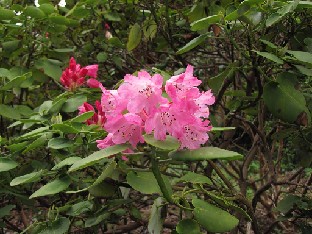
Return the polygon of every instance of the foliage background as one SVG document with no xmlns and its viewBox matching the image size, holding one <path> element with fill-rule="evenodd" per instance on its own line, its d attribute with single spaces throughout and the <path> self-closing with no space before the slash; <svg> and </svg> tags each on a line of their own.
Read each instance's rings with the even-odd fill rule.
<svg viewBox="0 0 312 234">
<path fill-rule="evenodd" d="M 149 169 L 149 160 L 139 154 L 130 157 L 130 161 L 105 161 L 74 173 L 68 173 L 66 167 L 97 150 L 95 140 L 105 137 L 105 132 L 81 124 L 82 120 L 73 119 L 77 114 L 77 107 L 87 100 L 90 104 L 100 97 L 100 91 L 83 89 L 76 93 L 67 93 L 58 81 L 71 56 L 73 55 L 81 65 L 99 64 L 99 80 L 108 88 L 114 87 L 128 73 L 133 73 L 143 68 L 151 72 L 159 72 L 166 78 L 180 73 L 187 64 L 195 65 L 196 75 L 203 81 L 202 90 L 212 89 L 217 100 L 211 112 L 211 121 L 215 127 L 235 127 L 235 131 L 213 132 L 209 145 L 237 152 L 245 157 L 240 161 L 224 161 L 218 160 L 186 162 L 181 166 L 163 164 L 162 173 L 167 175 L 175 191 L 197 189 L 195 181 L 203 175 L 209 178 L 212 184 L 204 184 L 206 190 L 214 194 L 191 194 L 209 201 L 228 211 L 240 220 L 239 224 L 232 232 L 250 233 L 251 228 L 255 233 L 290 232 L 310 233 L 311 229 L 311 134 L 311 92 L 312 60 L 311 1 L 270 1 L 258 0 L 232 1 L 195 1 L 67 0 L 66 7 L 57 6 L 58 1 L 39 1 L 40 7 L 35 7 L 32 1 L 5 0 L 0 3 L 0 31 L 1 57 L 0 66 L 1 88 L 0 114 L 1 152 L 0 171 L 1 175 L 0 224 L 3 231 L 41 233 L 53 230 L 59 233 L 80 231 L 88 233 L 92 232 L 121 233 L 147 227 L 150 232 L 175 231 L 182 234 L 185 226 L 199 225 L 187 219 L 176 228 L 179 220 L 193 217 L 184 209 L 169 204 L 160 214 L 157 204 L 163 204 L 148 181 L 146 186 L 137 188 L 132 185 L 141 183 L 135 175 L 130 173 L 133 168 Z M 93 184 L 105 168 L 114 168 L 112 173 L 93 190 L 69 193 Z M 35 199 L 29 199 L 43 185 L 56 180 L 56 184 L 46 194 L 42 194 Z M 198 173 L 183 181 L 177 180 L 189 172 Z M 226 205 L 229 200 L 245 212 Z M 62 165 L 58 163 L 69 157 L 73 160 Z M 251 219 L 244 218 L 246 212 Z"/>
</svg>

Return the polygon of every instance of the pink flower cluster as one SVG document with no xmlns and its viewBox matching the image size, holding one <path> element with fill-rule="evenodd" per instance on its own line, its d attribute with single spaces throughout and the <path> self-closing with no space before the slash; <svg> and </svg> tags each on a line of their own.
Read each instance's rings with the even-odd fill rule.
<svg viewBox="0 0 312 234">
<path fill-rule="evenodd" d="M 100 83 L 96 78 L 97 77 L 98 65 L 90 65 L 85 67 L 81 67 L 79 63 L 78 65 L 73 57 L 71 57 L 70 61 L 69 66 L 62 74 L 60 81 L 63 85 L 66 88 L 71 91 L 75 90 L 79 87 L 85 84 L 85 79 L 87 76 L 91 77 L 91 78 L 87 80 L 87 85 L 92 88 L 98 88 Z"/>
<path fill-rule="evenodd" d="M 147 71 L 140 71 L 137 76 L 128 74 L 124 77 L 124 81 L 117 90 L 107 90 L 101 84 L 100 87 L 103 93 L 100 102 L 96 103 L 97 112 L 92 118 L 87 121 L 87 124 L 98 124 L 109 133 L 104 140 L 97 140 L 98 148 L 102 149 L 116 144 L 120 144 L 128 142 L 134 147 L 140 142 L 144 142 L 143 134 L 154 134 L 155 139 L 160 140 L 165 140 L 167 134 L 175 137 L 181 143 L 180 148 L 197 149 L 208 140 L 208 132 L 212 128 L 209 124 L 209 106 L 215 102 L 215 98 L 210 90 L 202 92 L 197 88 L 202 82 L 193 76 L 193 67 L 188 65 L 185 72 L 179 75 L 170 78 L 163 88 L 163 77 L 158 74 L 151 76 Z M 94 109 L 90 104 L 85 103 L 79 108 L 80 114 Z"/>
</svg>

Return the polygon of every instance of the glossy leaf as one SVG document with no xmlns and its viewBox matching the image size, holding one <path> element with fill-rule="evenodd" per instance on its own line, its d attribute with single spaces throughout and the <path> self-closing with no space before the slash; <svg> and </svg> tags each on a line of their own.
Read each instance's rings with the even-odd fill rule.
<svg viewBox="0 0 312 234">
<path fill-rule="evenodd" d="M 207 231 L 215 233 L 218 232 L 226 232 L 231 230 L 237 226 L 239 221 L 235 216 L 233 216 L 229 213 L 217 207 L 202 200 L 198 199 L 193 199 L 191 203 L 195 206 L 194 213 L 195 218 L 201 226 L 203 226 Z"/>
<path fill-rule="evenodd" d="M 11 20 L 15 15 L 13 11 L 12 10 L 0 8 L 0 20 Z"/>
<path fill-rule="evenodd" d="M 63 160 L 54 166 L 51 170 L 58 170 L 64 167 L 64 166 L 68 166 L 73 164 L 79 160 L 81 160 L 81 158 L 79 157 L 71 157 L 67 158 Z"/>
<path fill-rule="evenodd" d="M 75 122 L 80 122 L 78 123 L 84 122 L 89 119 L 94 115 L 94 111 L 89 111 L 77 116 L 70 120 L 68 121 Z"/>
<path fill-rule="evenodd" d="M 43 196 L 52 195 L 63 191 L 67 189 L 70 184 L 70 179 L 68 176 L 64 176 L 66 177 L 56 179 L 49 183 L 43 186 L 38 190 L 32 194 L 29 198 L 30 199 Z"/>
<path fill-rule="evenodd" d="M 36 19 L 41 19 L 45 17 L 45 14 L 41 9 L 34 6 L 27 6 L 23 13 L 27 16 L 29 16 Z"/>
<path fill-rule="evenodd" d="M 79 106 L 80 106 L 85 102 L 87 101 L 87 97 L 83 95 L 78 95 L 76 96 L 71 98 L 67 100 L 64 104 L 62 108 L 62 111 L 67 112 L 73 112 L 77 110 Z"/>
<path fill-rule="evenodd" d="M 53 130 L 58 130 L 66 134 L 71 133 L 75 134 L 80 132 L 79 131 L 73 127 L 67 124 L 63 124 L 63 123 L 61 124 L 53 124 L 52 126 Z"/>
<path fill-rule="evenodd" d="M 132 51 L 134 49 L 140 44 L 142 35 L 142 30 L 139 24 L 137 23 L 131 27 L 128 39 L 127 45 L 127 49 L 128 51 Z"/>
<path fill-rule="evenodd" d="M 11 159 L 3 157 L 0 157 L 0 172 L 8 171 L 13 169 L 18 166 L 18 163 L 16 162 Z"/>
<path fill-rule="evenodd" d="M 44 173 L 45 171 L 43 170 L 39 170 L 41 171 L 37 171 L 14 178 L 10 183 L 10 186 L 14 186 L 22 184 L 30 183 L 35 182 L 41 179 L 41 177 Z"/>
<path fill-rule="evenodd" d="M 294 58 L 301 62 L 308 63 L 312 65 L 312 53 L 301 51 L 292 51 L 288 50 L 287 53 L 291 54 Z"/>
<path fill-rule="evenodd" d="M 179 179 L 179 181 L 183 181 L 193 183 L 207 184 L 211 184 L 211 183 L 210 179 L 206 176 L 192 172 L 189 172 L 183 176 Z"/>
<path fill-rule="evenodd" d="M 70 221 L 69 219 L 64 217 L 61 217 L 56 220 L 51 222 L 46 223 L 49 225 L 47 227 L 40 232 L 40 234 L 63 234 L 67 233 L 68 230 L 70 226 Z"/>
<path fill-rule="evenodd" d="M 300 91 L 295 89 L 294 85 L 296 84 L 296 79 L 293 74 L 287 73 L 283 73 L 279 75 L 277 82 L 272 81 L 268 83 L 264 86 L 264 91 L 263 95 L 264 101 L 270 112 L 275 116 L 285 121 L 292 123 L 298 118 L 301 113 L 305 113 L 308 117 L 308 121 L 310 121 L 310 113 L 306 106 L 306 102 L 304 96 Z"/>
<path fill-rule="evenodd" d="M 48 147 L 52 149 L 60 149 L 67 148 L 73 146 L 73 141 L 66 138 L 52 138 L 48 143 Z"/>
<path fill-rule="evenodd" d="M 143 135 L 144 139 L 146 142 L 147 143 L 158 148 L 165 150 L 175 150 L 179 148 L 180 146 L 180 144 L 177 139 L 168 135 L 166 136 L 166 140 L 162 141 L 158 140 L 155 139 L 153 135 Z"/>
<path fill-rule="evenodd" d="M 180 234 L 199 234 L 201 233 L 199 224 L 196 221 L 192 219 L 183 219 L 185 220 L 181 220 L 176 227 L 176 231 Z"/>
<path fill-rule="evenodd" d="M 54 12 L 55 10 L 55 9 L 53 5 L 48 3 L 43 3 L 45 4 L 40 4 L 40 8 L 39 6 L 40 10 L 41 10 L 47 15 L 48 15 Z"/>
<path fill-rule="evenodd" d="M 182 54 L 187 52 L 191 50 L 201 44 L 208 38 L 208 34 L 205 34 L 201 35 L 193 39 L 184 46 L 177 51 L 176 54 Z"/>
<path fill-rule="evenodd" d="M 194 150 L 179 150 L 170 152 L 169 155 L 173 160 L 182 161 L 191 161 L 210 160 L 214 159 L 227 160 L 236 160 L 241 159 L 244 157 L 242 155 L 236 152 L 232 151 L 230 151 L 215 147 L 204 147 Z"/>
<path fill-rule="evenodd" d="M 90 187 L 91 187 L 95 186 L 99 184 L 103 181 L 108 177 L 111 176 L 115 169 L 117 165 L 115 161 L 114 160 L 112 161 L 106 165 L 106 166 L 101 174 L 96 180 Z"/>
<path fill-rule="evenodd" d="M 276 56 L 276 55 L 266 52 L 255 51 L 257 54 L 270 60 L 278 64 L 282 64 L 284 63 L 283 60 Z"/>
<path fill-rule="evenodd" d="M 213 15 L 201 19 L 194 22 L 190 25 L 192 31 L 197 31 L 205 29 L 208 29 L 211 24 L 214 24 L 220 22 L 220 20 L 224 17 L 221 15 Z"/>
<path fill-rule="evenodd" d="M 9 212 L 17 206 L 14 205 L 7 205 L 1 208 L 0 209 L 0 218 L 2 218 L 6 216 L 10 215 L 11 212 Z"/>
<path fill-rule="evenodd" d="M 154 200 L 154 203 L 152 207 L 151 212 L 149 219 L 148 226 L 148 232 L 151 233 L 162 233 L 163 225 L 162 226 L 163 220 L 162 216 L 161 218 L 162 199 L 163 198 L 159 197 L 158 198 Z"/>
<path fill-rule="evenodd" d="M 69 172 L 75 171 L 92 165 L 96 163 L 100 160 L 119 153 L 127 149 L 129 146 L 125 144 L 120 144 L 122 145 L 115 145 L 96 152 L 92 154 L 87 157 L 80 160 L 76 162 L 70 167 Z"/>
<path fill-rule="evenodd" d="M 152 172 L 136 172 L 130 171 L 127 175 L 127 181 L 130 186 L 134 189 L 144 194 L 147 194 L 160 193 L 160 189 L 158 185 L 157 181 Z"/>
</svg>

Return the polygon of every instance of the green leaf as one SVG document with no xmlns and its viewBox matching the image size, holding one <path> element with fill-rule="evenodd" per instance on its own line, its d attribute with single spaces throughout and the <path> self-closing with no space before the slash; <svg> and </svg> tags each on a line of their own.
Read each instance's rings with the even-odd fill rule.
<svg viewBox="0 0 312 234">
<path fill-rule="evenodd" d="M 294 58 L 301 62 L 308 63 L 312 65 L 312 53 L 301 51 L 292 51 L 288 50 L 287 53 L 291 54 Z"/>
<path fill-rule="evenodd" d="M 27 147 L 22 153 L 24 154 L 34 149 L 37 149 L 45 144 L 49 138 L 50 139 L 52 137 L 52 133 L 48 133 L 44 134 L 38 138 L 30 144 Z"/>
<path fill-rule="evenodd" d="M 266 23 L 266 27 L 269 27 L 281 20 L 283 16 L 281 16 L 281 15 L 277 13 L 274 13 L 272 14 L 267 18 Z"/>
<path fill-rule="evenodd" d="M 71 133 L 75 134 L 78 133 L 79 133 L 79 131 L 73 127 L 67 124 L 53 124 L 52 126 L 53 130 L 58 130 L 66 134 Z"/>
<path fill-rule="evenodd" d="M 185 220 L 181 220 L 176 227 L 176 231 L 180 234 L 199 234 L 201 233 L 199 224 L 196 221 L 192 219 L 183 219 Z"/>
<path fill-rule="evenodd" d="M 226 150 L 215 147 L 204 147 L 194 150 L 179 150 L 170 152 L 169 155 L 173 160 L 182 161 L 190 161 L 209 160 L 215 159 L 226 160 L 238 160 L 243 158 L 244 157 L 240 154 L 236 152 Z"/>
<path fill-rule="evenodd" d="M 110 198 L 115 195 L 118 188 L 117 185 L 110 184 L 104 181 L 94 186 L 91 186 L 88 190 L 91 195 L 97 197 L 105 197 Z"/>
<path fill-rule="evenodd" d="M 144 194 L 147 194 L 160 193 L 160 189 L 158 185 L 157 181 L 152 172 L 136 172 L 130 171 L 127 175 L 127 181 L 130 186 L 134 189 Z"/>
<path fill-rule="evenodd" d="M 55 9 L 53 5 L 48 3 L 44 3 L 46 4 L 42 4 L 39 6 L 40 10 L 41 10 L 47 15 L 49 15 L 55 11 Z"/>
<path fill-rule="evenodd" d="M 190 25 L 192 31 L 197 31 L 209 28 L 210 24 L 214 24 L 220 22 L 220 20 L 224 17 L 221 15 L 213 15 L 201 19 L 194 22 Z"/>
<path fill-rule="evenodd" d="M 276 209 L 282 213 L 286 214 L 286 213 L 294 207 L 294 205 L 301 200 L 299 196 L 295 196 L 295 195 L 290 194 L 285 197 L 279 202 L 278 203 Z"/>
<path fill-rule="evenodd" d="M 83 95 L 78 95 L 74 97 L 67 100 L 64 104 L 62 108 L 62 111 L 67 112 L 72 112 L 77 111 L 79 106 L 80 106 L 85 102 L 87 101 L 87 97 Z"/>
<path fill-rule="evenodd" d="M 293 74 L 285 72 L 286 73 L 281 73 L 278 77 L 277 82 L 273 81 L 267 83 L 264 87 L 263 99 L 270 112 L 276 117 L 288 122 L 292 123 L 296 121 L 300 114 L 305 113 L 307 116 L 309 123 L 310 121 L 310 113 L 306 106 L 306 102 L 303 94 L 293 86 L 297 83 L 296 78 Z"/>
<path fill-rule="evenodd" d="M 78 123 L 84 122 L 89 119 L 94 115 L 94 111 L 89 111 L 77 116 L 72 119 L 68 120 L 71 122 L 80 122 Z"/>
<path fill-rule="evenodd" d="M 74 52 L 76 48 L 76 47 L 72 48 L 65 48 L 53 49 L 53 51 L 60 53 L 67 53 Z"/>
<path fill-rule="evenodd" d="M 156 140 L 153 135 L 149 134 L 151 135 L 144 135 L 143 137 L 146 142 L 147 143 L 158 148 L 165 150 L 175 150 L 179 148 L 180 146 L 180 142 L 179 144 L 178 140 L 173 137 L 168 135 L 166 136 L 166 140 L 162 141 L 160 140 Z"/>
<path fill-rule="evenodd" d="M 194 211 L 194 215 L 199 224 L 203 226 L 207 231 L 215 233 L 216 232 L 226 232 L 231 230 L 237 226 L 239 221 L 238 219 L 227 212 L 221 209 L 202 200 L 198 199 L 193 199 L 192 202 L 195 208 Z"/>
<path fill-rule="evenodd" d="M 3 51 L 10 53 L 18 49 L 19 47 L 20 49 L 20 42 L 22 41 L 18 40 L 13 40 L 9 41 L 6 41 L 2 43 L 2 47 Z"/>
<path fill-rule="evenodd" d="M 201 35 L 193 39 L 184 46 L 177 51 L 176 54 L 182 54 L 187 52 L 191 50 L 196 47 L 202 43 L 208 38 L 208 34 L 204 34 L 202 35 Z"/>
<path fill-rule="evenodd" d="M 27 76 L 25 75 L 21 76 L 19 76 L 11 80 L 1 87 L 0 90 L 11 90 L 9 89 L 20 87 L 21 84 L 26 80 Z"/>
<path fill-rule="evenodd" d="M 115 161 L 113 160 L 109 163 L 108 163 L 101 174 L 96 180 L 89 188 L 90 188 L 99 184 L 103 181 L 108 177 L 111 176 L 115 169 L 117 165 Z"/>
<path fill-rule="evenodd" d="M 108 42 L 109 44 L 119 48 L 124 48 L 124 46 L 120 40 L 120 39 L 116 37 L 111 37 L 113 38 L 108 39 Z"/>
<path fill-rule="evenodd" d="M 11 20 L 15 15 L 15 14 L 12 10 L 0 8 L 0 20 Z"/>
<path fill-rule="evenodd" d="M 162 233 L 163 225 L 163 219 L 161 214 L 162 204 L 162 199 L 163 198 L 159 197 L 158 198 L 154 200 L 154 203 L 152 207 L 151 212 L 149 219 L 148 226 L 148 232 L 151 233 L 158 234 Z"/>
<path fill-rule="evenodd" d="M 21 117 L 20 113 L 18 112 L 12 107 L 6 105 L 0 104 L 0 115 L 9 119 L 20 119 Z"/>
<path fill-rule="evenodd" d="M 7 205 L 4 207 L 0 208 L 0 218 L 2 218 L 6 216 L 9 216 L 10 215 L 10 211 L 17 206 L 13 205 Z"/>
<path fill-rule="evenodd" d="M 112 21 L 117 21 L 115 22 L 121 21 L 121 19 L 118 13 L 114 12 L 106 12 L 108 13 L 104 13 L 104 16 L 107 20 Z"/>
<path fill-rule="evenodd" d="M 8 158 L 2 157 L 0 157 L 0 172 L 8 171 L 12 169 L 13 169 L 18 166 L 18 163 Z"/>
<path fill-rule="evenodd" d="M 48 127 L 42 127 L 38 128 L 34 130 L 33 130 L 30 132 L 26 133 L 18 138 L 22 139 L 27 139 L 35 137 L 42 134 L 42 133 L 47 131 L 50 128 Z"/>
<path fill-rule="evenodd" d="M 48 147 L 52 149 L 61 149 L 70 147 L 74 145 L 74 142 L 73 141 L 66 138 L 52 138 L 48 143 Z"/>
<path fill-rule="evenodd" d="M 63 168 L 61 167 L 72 165 L 79 160 L 81 160 L 81 158 L 79 157 L 70 157 L 68 158 L 67 158 L 63 160 L 54 166 L 51 170 L 57 170 Z"/>
<path fill-rule="evenodd" d="M 289 13 L 293 12 L 296 8 L 298 6 L 299 0 L 294 0 L 296 1 L 291 1 L 287 4 L 280 8 L 277 12 L 270 15 L 266 21 L 266 26 L 269 27 L 278 22 L 285 16 Z"/>
<path fill-rule="evenodd" d="M 81 202 L 80 202 L 71 206 L 70 209 L 65 213 L 68 215 L 73 216 L 77 216 L 81 214 L 92 210 L 93 206 L 93 203 L 89 201 L 83 201 Z"/>
<path fill-rule="evenodd" d="M 35 182 L 40 180 L 42 175 L 45 173 L 45 170 L 41 170 L 39 171 L 33 172 L 25 175 L 14 178 L 10 183 L 10 186 L 14 186 L 22 184 L 30 183 Z"/>
<path fill-rule="evenodd" d="M 41 9 L 34 6 L 27 6 L 23 13 L 27 16 L 29 16 L 36 19 L 41 19 L 45 17 L 45 14 Z"/>
<path fill-rule="evenodd" d="M 137 47 L 140 43 L 142 35 L 142 31 L 140 25 L 137 23 L 131 27 L 130 32 L 128 37 L 127 48 L 128 51 L 131 51 Z"/>
<path fill-rule="evenodd" d="M 70 184 L 70 179 L 68 176 L 64 176 L 66 177 L 56 179 L 49 183 L 45 185 L 31 195 L 29 198 L 30 199 L 43 196 L 52 195 L 58 193 L 67 189 Z"/>
<path fill-rule="evenodd" d="M 257 54 L 270 60 L 278 64 L 282 64 L 284 63 L 282 59 L 278 58 L 276 55 L 266 52 L 255 51 Z"/>
<path fill-rule="evenodd" d="M 52 78 L 56 81 L 59 82 L 62 74 L 62 70 L 59 64 L 55 63 L 53 60 L 47 59 L 43 59 L 45 60 L 39 60 L 36 64 L 36 68 L 39 69 L 43 69 L 45 75 L 46 75 Z"/>
<path fill-rule="evenodd" d="M 70 226 L 70 221 L 69 219 L 64 217 L 60 217 L 60 218 L 56 220 L 51 222 L 47 222 L 48 224 L 48 226 L 43 230 L 38 234 L 62 234 L 67 233 L 68 230 Z"/>
<path fill-rule="evenodd" d="M 299 72 L 307 76 L 312 76 L 312 69 L 310 69 L 300 65 L 295 65 L 295 66 L 298 70 Z"/>
<path fill-rule="evenodd" d="M 52 106 L 50 107 L 48 113 L 50 114 L 54 114 L 54 116 L 57 112 L 58 114 L 65 102 L 66 102 L 67 98 L 59 98 L 61 99 L 57 99 L 52 102 Z"/>
<path fill-rule="evenodd" d="M 235 63 L 233 63 L 229 64 L 227 68 L 216 76 L 212 77 L 207 80 L 208 85 L 212 90 L 215 94 L 218 94 L 223 84 L 226 79 L 231 79 L 231 78 L 236 70 L 238 65 L 236 61 Z"/>
<path fill-rule="evenodd" d="M 104 52 L 99 52 L 101 53 L 98 53 L 97 57 L 96 57 L 98 62 L 105 62 L 108 58 L 108 54 Z"/>
<path fill-rule="evenodd" d="M 211 184 L 211 182 L 209 178 L 203 175 L 192 172 L 189 172 L 183 176 L 179 179 L 179 181 L 183 181 L 198 184 L 196 183 L 203 184 Z"/>
<path fill-rule="evenodd" d="M 106 210 L 102 212 L 98 214 L 97 214 L 94 216 L 92 216 L 86 219 L 85 224 L 85 226 L 86 228 L 94 226 L 98 224 L 104 220 L 108 219 L 109 218 L 111 214 L 106 211 Z"/>
<path fill-rule="evenodd" d="M 229 131 L 234 130 L 237 128 L 235 127 L 213 127 L 211 130 L 211 132 L 225 131 Z"/>
<path fill-rule="evenodd" d="M 75 171 L 92 165 L 96 163 L 100 160 L 119 153 L 125 150 L 130 147 L 126 144 L 122 144 L 120 145 L 115 145 L 96 152 L 92 154 L 87 157 L 80 160 L 76 162 L 69 168 L 69 172 Z"/>
<path fill-rule="evenodd" d="M 157 32 L 157 25 L 154 20 L 152 20 L 148 19 L 144 21 L 143 29 L 143 33 L 144 37 L 146 40 L 151 39 L 153 39 L 155 36 Z"/>
<path fill-rule="evenodd" d="M 50 15 L 49 18 L 50 22 L 58 25 L 67 25 L 69 23 L 68 19 L 64 16 L 60 15 Z"/>
</svg>

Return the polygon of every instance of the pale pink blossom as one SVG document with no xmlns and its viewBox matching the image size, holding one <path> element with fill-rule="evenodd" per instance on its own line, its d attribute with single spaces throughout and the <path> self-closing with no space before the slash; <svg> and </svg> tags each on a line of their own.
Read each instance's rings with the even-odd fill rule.
<svg viewBox="0 0 312 234">
<path fill-rule="evenodd" d="M 127 110 L 132 113 L 140 113 L 143 109 L 148 115 L 155 110 L 159 104 L 164 102 L 164 98 L 162 96 L 162 87 L 163 77 L 158 74 L 151 77 L 149 73 L 145 71 L 140 71 L 137 76 L 127 74 L 124 79 L 124 83 L 119 87 L 118 92 L 123 99 L 127 99 L 128 103 L 127 104 Z"/>
<path fill-rule="evenodd" d="M 142 135 L 142 129 L 143 131 L 142 125 L 142 121 L 141 117 L 135 114 L 131 113 L 128 113 L 123 115 L 111 116 L 107 118 L 107 121 L 104 127 L 108 132 L 113 133 L 112 140 L 115 144 L 120 144 L 128 142 L 134 147 L 140 142 L 143 143 L 144 139 Z"/>
</svg>

